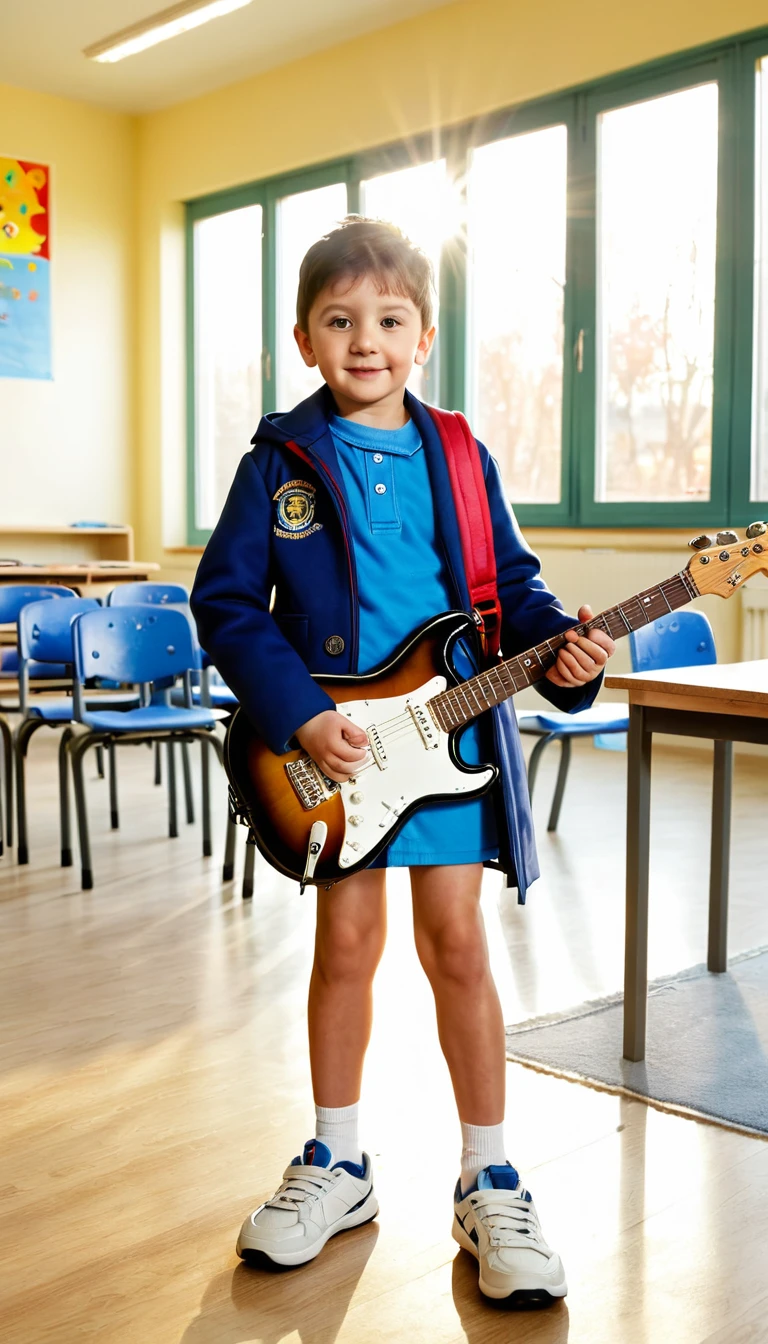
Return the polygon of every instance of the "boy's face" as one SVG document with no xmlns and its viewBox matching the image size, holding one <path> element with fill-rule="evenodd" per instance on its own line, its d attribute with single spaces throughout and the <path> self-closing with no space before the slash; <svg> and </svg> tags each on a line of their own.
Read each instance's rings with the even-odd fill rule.
<svg viewBox="0 0 768 1344">
<path fill-rule="evenodd" d="M 350 285 L 348 278 L 342 277 L 319 293 L 309 313 L 307 334 L 295 326 L 294 334 L 304 362 L 311 367 L 317 366 L 333 393 L 342 415 L 383 403 L 394 406 L 402 401 L 403 389 L 414 365 L 425 364 L 435 336 L 435 327 L 423 333 L 421 314 L 411 299 L 395 293 L 380 293 L 374 280 L 368 275 Z"/>
</svg>

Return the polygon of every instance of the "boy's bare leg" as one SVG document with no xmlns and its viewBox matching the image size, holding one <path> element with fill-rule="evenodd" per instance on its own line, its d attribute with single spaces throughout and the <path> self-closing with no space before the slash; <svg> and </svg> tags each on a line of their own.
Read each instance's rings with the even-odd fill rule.
<svg viewBox="0 0 768 1344">
<path fill-rule="evenodd" d="M 356 874 L 326 891 L 318 887 L 315 956 L 310 985 L 308 1007 L 309 1044 L 314 1098 L 319 1107 L 342 1108 L 359 1101 L 364 1059 L 370 1036 L 372 1021 L 372 983 L 386 940 L 386 869 L 372 869 Z"/>
<path fill-rule="evenodd" d="M 410 869 L 416 949 L 435 996 L 439 1038 L 450 1071 L 460 1119 L 468 1125 L 493 1126 L 503 1123 L 505 1098 L 505 1037 L 500 1001 L 490 970 L 484 924 L 479 905 L 483 869 L 481 864 L 415 867 Z"/>
</svg>

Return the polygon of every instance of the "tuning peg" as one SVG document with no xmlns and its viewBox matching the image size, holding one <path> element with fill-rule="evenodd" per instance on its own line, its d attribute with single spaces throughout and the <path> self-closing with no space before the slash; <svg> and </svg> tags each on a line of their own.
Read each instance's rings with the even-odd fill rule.
<svg viewBox="0 0 768 1344">
<path fill-rule="evenodd" d="M 732 530 L 724 530 L 718 532 L 716 538 L 716 544 L 723 546 L 739 542 L 739 536 Z"/>
<path fill-rule="evenodd" d="M 689 542 L 689 546 L 696 551 L 711 547 L 715 545 L 714 539 L 707 534 L 701 534 L 695 537 Z"/>
<path fill-rule="evenodd" d="M 746 532 L 746 537 L 750 539 L 764 535 L 768 529 L 765 522 L 757 521 L 747 527 Z"/>
</svg>

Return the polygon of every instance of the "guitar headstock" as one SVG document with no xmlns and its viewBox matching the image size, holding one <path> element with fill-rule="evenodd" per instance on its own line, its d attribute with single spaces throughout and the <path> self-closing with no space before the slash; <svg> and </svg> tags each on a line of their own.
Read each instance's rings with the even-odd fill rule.
<svg viewBox="0 0 768 1344">
<path fill-rule="evenodd" d="M 713 593 L 728 598 L 748 579 L 758 572 L 768 574 L 768 526 L 762 522 L 755 522 L 747 528 L 744 540 L 740 540 L 736 532 L 730 530 L 718 532 L 715 539 L 705 533 L 693 539 L 690 544 L 698 553 L 690 559 L 687 567 L 688 573 L 700 595 Z"/>
</svg>

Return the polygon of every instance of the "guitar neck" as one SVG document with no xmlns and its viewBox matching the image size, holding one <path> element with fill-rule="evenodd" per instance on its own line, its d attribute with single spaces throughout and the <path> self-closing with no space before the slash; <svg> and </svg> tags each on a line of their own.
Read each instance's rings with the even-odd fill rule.
<svg viewBox="0 0 768 1344">
<path fill-rule="evenodd" d="M 490 668 L 431 698 L 429 702 L 430 709 L 441 728 L 445 731 L 458 727 L 541 679 L 554 664 L 559 650 L 567 642 L 564 632 L 514 657 L 499 661 Z M 684 606 L 700 595 L 687 571 L 683 570 L 671 578 L 571 628 L 582 635 L 599 628 L 617 640 L 666 614 Z"/>
</svg>

